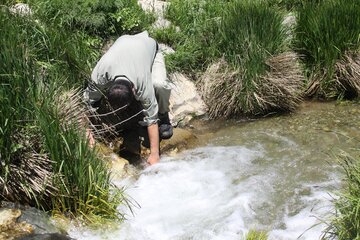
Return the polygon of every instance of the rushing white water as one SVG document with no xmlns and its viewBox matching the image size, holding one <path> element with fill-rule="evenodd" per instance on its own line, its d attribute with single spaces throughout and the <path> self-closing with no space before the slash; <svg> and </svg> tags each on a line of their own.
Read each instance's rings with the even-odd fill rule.
<svg viewBox="0 0 360 240">
<path fill-rule="evenodd" d="M 116 184 L 128 186 L 127 194 L 137 201 L 140 207 L 133 208 L 134 214 L 128 213 L 128 218 L 118 229 L 93 231 L 75 228 L 70 231 L 70 236 L 79 239 L 167 240 L 208 239 L 215 240 L 242 239 L 250 229 L 268 231 L 269 239 L 284 240 L 298 239 L 309 240 L 319 239 L 325 226 L 320 219 L 328 220 L 327 215 L 332 211 L 331 196 L 340 185 L 339 168 L 332 153 L 351 145 L 349 134 L 354 134 L 354 124 L 345 121 L 337 122 L 336 118 L 331 118 L 337 125 L 329 132 L 321 121 L 316 122 L 308 115 L 303 113 L 291 123 L 287 122 L 290 118 L 275 118 L 261 123 L 259 128 L 259 122 L 230 124 L 209 135 L 203 146 L 183 152 L 175 156 L 165 156 L 159 164 L 147 168 L 141 172 L 138 178 L 126 179 Z M 332 112 L 325 108 L 324 112 Z M 341 134 L 335 133 L 341 130 Z"/>
<path fill-rule="evenodd" d="M 270 239 L 295 239 L 303 234 L 300 239 L 318 239 L 324 226 L 321 225 L 304 232 L 318 222 L 315 216 L 321 216 L 321 212 L 328 209 L 329 203 L 325 188 L 334 184 L 331 179 L 326 182 L 297 183 L 303 173 L 297 171 L 296 163 L 285 157 L 282 162 L 271 167 L 269 162 L 263 165 L 263 161 L 273 161 L 266 157 L 267 153 L 260 144 L 252 148 L 237 146 L 208 146 L 185 152 L 179 156 L 163 158 L 161 163 L 143 171 L 137 181 L 125 184 L 132 186 L 126 192 L 137 201 L 141 208 L 134 208 L 134 216 L 129 215 L 129 219 L 123 224 L 119 230 L 112 232 L 73 232 L 72 236 L 78 239 L 185 239 L 240 239 L 250 229 L 264 230 L 269 231 Z"/>
</svg>

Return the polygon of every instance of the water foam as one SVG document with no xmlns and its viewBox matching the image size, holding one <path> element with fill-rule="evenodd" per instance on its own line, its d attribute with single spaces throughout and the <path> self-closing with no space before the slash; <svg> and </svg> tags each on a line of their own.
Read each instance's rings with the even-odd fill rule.
<svg viewBox="0 0 360 240">
<path fill-rule="evenodd" d="M 250 149 L 240 146 L 208 146 L 185 152 L 175 157 L 164 157 L 161 163 L 145 169 L 137 180 L 129 188 L 127 192 L 141 207 L 134 209 L 134 216 L 129 215 L 129 219 L 120 226 L 118 230 L 110 232 L 102 231 L 97 233 L 75 229 L 70 232 L 72 237 L 80 239 L 134 239 L 138 240 L 199 239 L 219 239 L 223 240 L 240 239 L 251 229 L 263 229 L 269 231 L 269 239 L 295 239 L 316 222 L 311 215 L 313 215 L 311 203 L 318 201 L 323 198 L 321 187 L 318 192 L 309 191 L 305 198 L 298 200 L 302 203 L 297 214 L 289 216 L 289 211 L 284 210 L 277 213 L 267 213 L 267 209 L 284 209 L 288 207 L 288 201 L 293 201 L 300 196 L 295 194 L 294 199 L 280 201 L 280 206 L 271 206 L 274 196 L 278 194 L 276 187 L 276 181 L 284 181 L 279 173 L 272 169 L 262 168 L 257 163 L 268 154 L 260 144 Z M 314 239 L 321 233 L 320 228 L 314 228 L 304 234 L 301 239 Z M 302 185 L 300 191 L 309 186 Z M 122 186 L 125 181 L 117 183 Z"/>
</svg>

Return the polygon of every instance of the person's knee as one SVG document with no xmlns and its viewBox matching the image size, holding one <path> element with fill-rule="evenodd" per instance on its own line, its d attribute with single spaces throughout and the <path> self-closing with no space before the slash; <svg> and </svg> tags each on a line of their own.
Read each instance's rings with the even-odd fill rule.
<svg viewBox="0 0 360 240">
<path fill-rule="evenodd" d="M 164 83 L 160 83 L 158 84 L 154 84 L 154 88 L 156 97 L 158 101 L 160 100 L 163 101 L 167 100 L 166 101 L 166 102 L 169 101 L 170 96 L 171 92 L 171 88 L 168 84 Z"/>
</svg>

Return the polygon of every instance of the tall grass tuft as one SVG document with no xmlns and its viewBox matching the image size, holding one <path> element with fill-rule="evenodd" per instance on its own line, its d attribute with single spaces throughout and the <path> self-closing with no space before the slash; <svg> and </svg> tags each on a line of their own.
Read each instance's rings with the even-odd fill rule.
<svg viewBox="0 0 360 240">
<path fill-rule="evenodd" d="M 219 29 L 219 43 L 218 45 L 220 52 L 224 53 L 226 60 L 234 65 L 246 69 L 245 78 L 252 79 L 264 73 L 268 70 L 265 62 L 269 57 L 281 53 L 284 49 L 285 35 L 282 23 L 283 17 L 281 13 L 261 1 L 234 1 L 224 9 L 221 23 Z"/>
<path fill-rule="evenodd" d="M 252 2 L 248 1 L 234 1 L 229 3 L 223 12 L 216 37 L 217 47 L 223 54 L 225 61 L 221 61 L 208 69 L 198 83 L 205 101 L 209 107 L 210 116 L 214 118 L 221 117 L 233 117 L 243 114 L 266 114 L 273 111 L 293 111 L 301 101 L 300 93 L 303 79 L 297 55 L 293 53 L 285 53 L 286 47 L 286 35 L 282 23 L 283 17 L 281 13 L 261 1 Z"/>
<path fill-rule="evenodd" d="M 303 4 L 298 11 L 298 23 L 296 29 L 296 46 L 299 50 L 300 54 L 304 55 L 305 63 L 310 74 L 310 80 L 307 94 L 309 97 L 316 96 L 326 98 L 334 98 L 346 95 L 343 88 L 339 85 L 334 76 L 336 71 L 335 64 L 339 61 L 343 59 L 345 52 L 353 52 L 358 50 L 360 46 L 360 40 L 359 36 L 360 32 L 360 3 L 356 0 L 330 0 L 328 1 L 309 1 Z"/>
<path fill-rule="evenodd" d="M 0 163 L 0 194 L 1 198 L 12 200 L 22 197 L 23 202 L 28 203 L 35 203 L 34 196 L 37 195 L 40 199 L 46 191 L 44 186 L 49 168 L 45 167 L 42 170 L 34 166 L 38 165 L 40 168 L 47 164 L 46 157 L 36 150 L 38 150 L 38 141 L 31 141 L 29 144 L 27 141 L 37 139 L 36 127 L 32 126 L 34 118 L 30 99 L 32 96 L 30 89 L 35 80 L 33 76 L 36 76 L 35 67 L 34 52 L 35 46 L 32 46 L 27 34 L 34 29 L 33 24 L 21 17 L 10 14 L 8 7 L 1 6 L 0 9 L 0 30 L 2 33 L 0 37 Z M 29 161 L 23 162 L 24 155 L 28 155 Z M 23 181 L 29 179 L 30 175 L 32 178 L 32 182 Z M 38 156 L 39 161 L 35 161 L 37 152 Z"/>
<path fill-rule="evenodd" d="M 38 107 L 37 112 L 39 124 L 44 140 L 44 149 L 53 161 L 54 185 L 59 188 L 52 200 L 52 208 L 61 212 L 67 212 L 86 217 L 89 221 L 94 216 L 110 216 L 114 217 L 118 216 L 116 208 L 119 204 L 126 202 L 122 190 L 114 187 L 110 182 L 110 175 L 108 167 L 104 161 L 97 156 L 93 149 L 89 148 L 85 135 L 84 128 L 80 116 L 86 112 L 81 103 L 81 94 L 74 92 L 65 95 L 67 96 L 55 94 L 51 95 L 44 99 Z"/>
<path fill-rule="evenodd" d="M 334 200 L 335 210 L 332 221 L 328 223 L 328 227 L 325 231 L 324 235 L 325 239 L 336 239 L 340 240 L 351 239 L 360 239 L 360 164 L 359 157 L 354 157 L 344 154 L 341 158 L 341 164 L 344 170 L 345 174 L 345 187 L 342 192 L 338 196 L 338 198 Z"/>
</svg>

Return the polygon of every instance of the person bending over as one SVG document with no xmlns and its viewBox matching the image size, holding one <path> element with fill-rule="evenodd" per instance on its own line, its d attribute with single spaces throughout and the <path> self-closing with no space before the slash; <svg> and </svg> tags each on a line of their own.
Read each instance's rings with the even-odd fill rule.
<svg viewBox="0 0 360 240">
<path fill-rule="evenodd" d="M 142 109 L 143 118 L 138 122 L 140 126 L 146 127 L 150 145 L 150 154 L 147 160 L 148 164 L 154 164 L 160 161 L 159 148 L 160 139 L 169 139 L 173 134 L 173 130 L 169 118 L 169 101 L 171 90 L 170 84 L 167 79 L 165 64 L 163 54 L 159 51 L 157 42 L 149 36 L 147 31 L 134 35 L 124 35 L 118 38 L 105 54 L 100 58 L 92 72 L 91 76 L 91 80 L 84 94 L 90 105 L 96 109 L 100 109 L 107 104 L 110 106 L 109 111 L 120 113 L 133 112 L 134 102 L 138 102 Z M 90 142 L 93 141 L 92 133 L 89 134 Z"/>
</svg>

